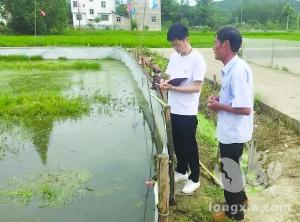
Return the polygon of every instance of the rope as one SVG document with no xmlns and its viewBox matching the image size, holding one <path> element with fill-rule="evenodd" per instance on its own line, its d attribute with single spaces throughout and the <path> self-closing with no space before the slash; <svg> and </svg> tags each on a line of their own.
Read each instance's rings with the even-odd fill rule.
<svg viewBox="0 0 300 222">
<path fill-rule="evenodd" d="M 164 214 L 160 212 L 158 212 L 159 215 L 163 217 L 168 217 L 169 215 L 169 211 L 165 214 Z"/>
</svg>

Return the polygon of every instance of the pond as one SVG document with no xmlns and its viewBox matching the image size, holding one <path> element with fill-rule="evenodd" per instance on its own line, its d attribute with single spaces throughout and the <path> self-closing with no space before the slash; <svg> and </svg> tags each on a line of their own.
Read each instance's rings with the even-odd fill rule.
<svg viewBox="0 0 300 222">
<path fill-rule="evenodd" d="M 156 151 L 149 126 L 142 112 L 145 104 L 128 68 L 120 62 L 115 60 L 100 60 L 101 71 L 68 71 L 67 77 L 72 83 L 62 89 L 61 94 L 65 97 L 80 97 L 89 102 L 89 109 L 84 113 L 75 117 L 66 115 L 62 118 L 28 118 L 24 122 L 20 117 L 11 122 L 1 118 L 2 155 L 0 163 L 0 177 L 1 181 L 0 200 L 0 221 L 27 222 L 39 221 L 44 222 L 80 222 L 84 221 L 129 222 L 154 221 L 154 195 L 152 190 L 146 190 L 145 181 L 151 176 L 153 169 L 152 154 Z M 43 73 L 38 71 L 32 72 L 1 70 L 0 75 L 0 81 L 4 82 L 12 79 L 21 73 L 30 76 L 31 80 L 36 78 Z M 57 76 L 61 72 L 53 71 L 53 76 Z M 57 82 L 64 82 L 63 78 Z"/>
</svg>

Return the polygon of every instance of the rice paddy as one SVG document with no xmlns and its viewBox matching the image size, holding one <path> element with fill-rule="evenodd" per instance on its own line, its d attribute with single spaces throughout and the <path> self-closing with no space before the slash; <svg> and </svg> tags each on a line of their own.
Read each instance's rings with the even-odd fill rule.
<svg viewBox="0 0 300 222">
<path fill-rule="evenodd" d="M 113 31 L 107 31 L 103 30 L 99 31 L 91 30 L 84 30 L 80 31 L 76 30 L 71 30 L 62 35 L 57 35 L 37 36 L 36 38 L 33 36 L 28 36 L 0 35 L 0 46 L 3 47 L 30 46 L 119 46 L 133 48 L 139 46 L 154 48 L 168 48 L 170 46 L 166 38 L 166 31 L 151 32 Z M 300 41 L 299 33 L 295 32 L 246 32 L 242 34 L 248 38 L 257 38 L 276 39 Z M 191 31 L 189 36 L 194 47 L 205 48 L 212 47 L 215 32 L 209 32 Z"/>
</svg>

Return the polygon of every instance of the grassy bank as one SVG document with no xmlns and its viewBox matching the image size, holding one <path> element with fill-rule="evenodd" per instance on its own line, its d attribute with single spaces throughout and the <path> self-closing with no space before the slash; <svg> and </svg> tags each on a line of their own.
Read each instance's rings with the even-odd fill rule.
<svg viewBox="0 0 300 222">
<path fill-rule="evenodd" d="M 32 46 L 112 46 L 135 47 L 140 45 L 151 48 L 168 48 L 170 46 L 166 39 L 166 31 L 152 32 L 142 32 L 120 31 L 90 31 L 86 30 L 84 31 L 70 31 L 63 35 L 57 35 L 37 36 L 37 39 L 33 36 L 24 36 L 2 35 L 0 37 L 0 46 L 3 47 Z M 299 33 L 294 32 L 259 32 L 255 33 L 251 32 L 245 32 L 243 37 L 252 38 L 266 38 L 271 39 L 273 38 L 278 39 L 300 41 L 300 37 Z M 190 31 L 190 37 L 194 47 L 212 47 L 213 40 L 214 36 L 214 32 L 204 32 Z"/>
</svg>

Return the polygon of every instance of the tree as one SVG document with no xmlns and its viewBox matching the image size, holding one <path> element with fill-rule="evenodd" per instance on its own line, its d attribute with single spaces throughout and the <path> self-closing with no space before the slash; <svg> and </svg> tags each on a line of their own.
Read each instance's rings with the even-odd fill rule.
<svg viewBox="0 0 300 222">
<path fill-rule="evenodd" d="M 68 18 L 68 4 L 67 0 L 37 0 L 37 7 L 35 12 L 35 0 L 0 0 L 0 4 L 3 5 L 5 13 L 4 13 L 8 21 L 8 26 L 14 33 L 25 34 L 34 34 L 35 30 L 35 14 L 37 19 L 37 34 L 56 33 L 62 33 L 67 26 Z M 46 11 L 46 16 L 40 16 L 40 10 Z"/>
<path fill-rule="evenodd" d="M 162 22 L 165 23 L 171 21 L 171 23 L 178 21 L 178 15 L 180 18 L 179 5 L 176 0 L 163 0 L 162 2 L 161 0 L 161 4 Z"/>
<path fill-rule="evenodd" d="M 208 26 L 212 28 L 215 27 L 216 21 L 215 22 L 216 11 L 215 7 L 213 3 L 213 0 L 197 0 L 196 9 L 196 15 L 194 20 L 194 24 L 200 25 L 203 26 Z"/>
<path fill-rule="evenodd" d="M 127 4 L 124 4 L 122 1 L 118 0 L 116 2 L 116 12 L 121 15 L 128 15 L 127 6 Z"/>
<path fill-rule="evenodd" d="M 286 20 L 286 27 L 287 31 L 289 29 L 289 25 L 290 23 L 295 21 L 296 19 L 296 12 L 292 5 L 288 3 L 285 3 L 282 8 L 281 13 L 281 21 L 285 23 Z"/>
</svg>

